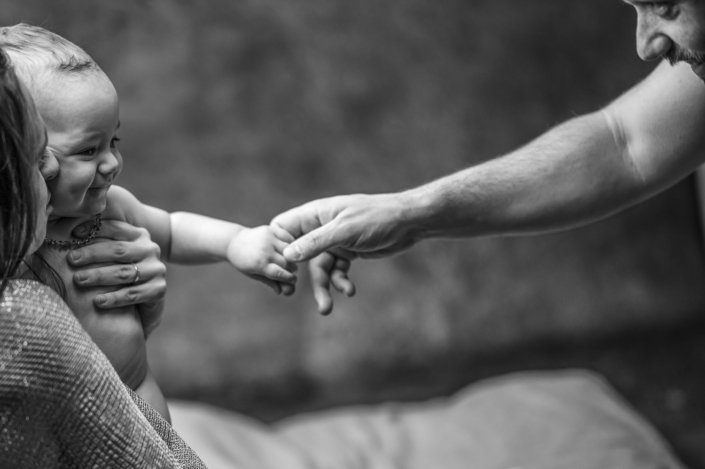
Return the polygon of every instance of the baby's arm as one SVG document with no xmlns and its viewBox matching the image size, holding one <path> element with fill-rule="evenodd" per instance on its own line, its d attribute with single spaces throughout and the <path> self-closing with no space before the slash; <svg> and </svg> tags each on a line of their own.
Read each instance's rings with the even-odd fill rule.
<svg viewBox="0 0 705 469">
<path fill-rule="evenodd" d="M 150 233 L 153 240 L 162 248 L 162 258 L 171 262 L 183 264 L 202 264 L 223 261 L 228 261 L 244 274 L 269 286 L 277 293 L 283 292 L 287 295 L 293 293 L 297 276 L 291 272 L 296 269 L 293 264 L 288 264 L 281 252 L 292 239 L 283 239 L 275 235 L 273 230 L 268 226 L 249 228 L 233 223 L 187 212 L 169 212 L 142 204 L 125 189 L 115 186 L 110 189 L 109 196 L 110 206 L 122 211 L 123 217 L 132 224 L 146 228 Z"/>
<path fill-rule="evenodd" d="M 283 240 L 277 237 L 269 226 L 262 226 L 254 228 L 247 228 L 237 224 L 186 212 L 175 212 L 170 214 L 172 238 L 169 261 L 184 264 L 204 263 L 219 261 L 228 261 L 244 274 L 269 286 L 277 293 L 283 292 L 287 295 L 293 293 L 293 287 L 296 281 L 296 275 L 286 269 L 294 269 L 295 265 L 289 265 L 281 253 L 291 240 Z"/>
</svg>

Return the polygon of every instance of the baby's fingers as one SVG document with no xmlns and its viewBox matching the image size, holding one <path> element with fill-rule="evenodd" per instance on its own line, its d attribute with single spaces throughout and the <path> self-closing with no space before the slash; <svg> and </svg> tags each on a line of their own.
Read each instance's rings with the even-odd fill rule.
<svg viewBox="0 0 705 469">
<path fill-rule="evenodd" d="M 295 284 L 286 283 L 282 283 L 280 284 L 281 288 L 281 293 L 285 296 L 290 296 L 294 294 L 292 293 L 295 293 L 296 288 Z"/>
<path fill-rule="evenodd" d="M 271 280 L 261 275 L 254 274 L 248 276 L 268 286 L 278 295 L 282 292 L 281 284 L 279 282 Z"/>
<path fill-rule="evenodd" d="M 274 264 L 268 264 L 264 269 L 262 273 L 265 277 L 279 282 L 290 283 L 296 283 L 298 277 L 293 273 L 278 265 Z"/>
<path fill-rule="evenodd" d="M 274 224 L 271 224 L 270 227 L 276 238 L 284 242 L 284 247 L 295 240 L 294 236 L 293 236 L 287 231 L 278 225 Z"/>
</svg>

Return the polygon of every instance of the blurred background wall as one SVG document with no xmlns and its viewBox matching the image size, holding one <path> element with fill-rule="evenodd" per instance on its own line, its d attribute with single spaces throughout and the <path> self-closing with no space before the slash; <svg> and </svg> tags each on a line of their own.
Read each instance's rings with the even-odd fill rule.
<svg viewBox="0 0 705 469">
<path fill-rule="evenodd" d="M 119 182 L 147 203 L 170 210 L 188 210 L 251 225 L 266 224 L 277 213 L 311 199 L 341 193 L 393 191 L 408 188 L 515 149 L 564 119 L 599 108 L 642 79 L 654 66 L 640 62 L 634 50 L 634 12 L 616 0 L 354 0 L 90 0 L 4 0 L 0 15 L 3 26 L 24 20 L 47 27 L 86 48 L 113 80 L 121 99 L 123 173 Z M 204 400 L 268 419 L 301 410 L 355 402 L 420 398 L 447 393 L 476 378 L 468 364 L 514 354 L 536 343 L 555 343 L 560 347 L 618 336 L 629 331 L 672 327 L 698 315 L 705 305 L 703 254 L 699 242 L 691 180 L 646 203 L 598 224 L 561 234 L 539 237 L 430 242 L 394 259 L 356 263 L 352 273 L 359 290 L 355 299 L 337 298 L 333 316 L 319 318 L 303 272 L 296 296 L 284 299 L 225 265 L 201 267 L 170 267 L 167 306 L 163 324 L 149 342 L 152 369 L 169 396 Z"/>
</svg>

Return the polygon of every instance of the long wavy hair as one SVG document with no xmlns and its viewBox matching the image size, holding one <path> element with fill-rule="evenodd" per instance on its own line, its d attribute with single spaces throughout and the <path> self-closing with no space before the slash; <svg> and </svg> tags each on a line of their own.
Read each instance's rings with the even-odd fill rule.
<svg viewBox="0 0 705 469">
<path fill-rule="evenodd" d="M 32 243 L 36 226 L 36 205 L 33 175 L 35 162 L 32 155 L 33 146 L 36 139 L 34 121 L 27 99 L 8 57 L 4 51 L 0 48 L 0 268 L 2 272 L 2 282 L 0 286 L 0 298 L 6 287 L 8 280 L 16 272 Z"/>
</svg>

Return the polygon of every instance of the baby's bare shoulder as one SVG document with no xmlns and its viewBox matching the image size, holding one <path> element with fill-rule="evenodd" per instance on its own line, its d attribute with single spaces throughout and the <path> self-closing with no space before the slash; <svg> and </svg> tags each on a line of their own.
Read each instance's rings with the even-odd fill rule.
<svg viewBox="0 0 705 469">
<path fill-rule="evenodd" d="M 140 203 L 134 195 L 126 189 L 122 187 L 113 185 L 108 191 L 106 207 L 102 215 L 105 220 L 116 220 L 130 223 L 133 218 L 131 214 Z"/>
</svg>

